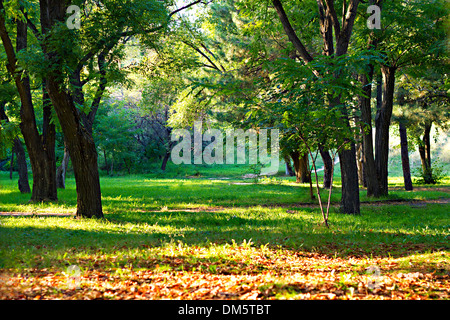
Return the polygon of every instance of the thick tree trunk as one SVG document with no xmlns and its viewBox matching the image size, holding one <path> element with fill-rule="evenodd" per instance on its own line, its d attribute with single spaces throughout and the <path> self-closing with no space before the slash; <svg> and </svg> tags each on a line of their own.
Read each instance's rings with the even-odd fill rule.
<svg viewBox="0 0 450 320">
<path fill-rule="evenodd" d="M 348 214 L 360 214 L 360 206 L 359 189 L 357 168 L 356 159 L 356 155 L 355 144 L 351 142 L 349 150 L 343 150 L 339 153 L 341 174 L 342 188 L 341 209 L 340 207 L 341 212 Z"/>
<path fill-rule="evenodd" d="M 307 183 L 311 182 L 311 174 L 309 168 L 308 154 L 306 153 L 300 157 L 300 153 L 297 151 L 294 152 L 291 152 L 291 157 L 293 161 L 296 178 L 296 182 L 299 183 Z"/>
<path fill-rule="evenodd" d="M 404 180 L 405 190 L 409 191 L 413 190 L 413 187 L 411 177 L 409 158 L 408 147 L 407 134 L 407 130 L 403 123 L 401 121 L 399 124 L 400 141 L 401 147 L 401 155 L 403 174 Z"/>
<path fill-rule="evenodd" d="M 67 145 L 74 172 L 76 182 L 77 200 L 77 217 L 103 217 L 100 186 L 97 161 L 97 151 L 92 137 L 82 125 L 76 107 L 70 99 L 69 95 L 61 89 L 61 85 L 52 77 L 48 77 L 48 90 L 61 125 Z"/>
<path fill-rule="evenodd" d="M 380 195 L 384 196 L 388 195 L 388 168 L 389 146 L 389 129 L 392 115 L 394 94 L 395 76 L 396 67 L 381 66 L 381 68 L 383 79 L 383 96 L 381 108 L 377 112 L 375 120 L 376 127 L 375 148 L 375 159 L 380 190 Z"/>
<path fill-rule="evenodd" d="M 323 161 L 324 165 L 324 173 L 323 188 L 328 189 L 331 187 L 332 176 L 333 166 L 333 161 L 330 155 L 328 150 L 326 150 L 321 146 L 319 146 L 319 151 Z"/>
</svg>

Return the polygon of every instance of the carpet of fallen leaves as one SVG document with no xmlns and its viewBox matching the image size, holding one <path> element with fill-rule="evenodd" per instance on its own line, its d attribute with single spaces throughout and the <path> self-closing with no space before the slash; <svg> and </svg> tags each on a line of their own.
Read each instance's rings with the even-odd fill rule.
<svg viewBox="0 0 450 320">
<path fill-rule="evenodd" d="M 97 257 L 95 266 L 87 267 L 80 261 L 81 272 L 75 284 L 70 282 L 70 277 L 62 270 L 54 270 L 43 268 L 35 268 L 17 271 L 11 270 L 1 270 L 0 279 L 0 299 L 16 300 L 21 299 L 75 299 L 79 300 L 102 299 L 223 299 L 249 299 L 253 300 L 292 299 L 450 299 L 450 279 L 449 252 L 439 251 L 432 254 L 440 259 L 406 261 L 402 258 L 337 257 L 318 253 L 298 252 L 286 250 L 261 250 L 257 248 L 234 247 L 228 250 L 233 263 L 202 259 L 194 262 L 184 255 L 173 255 L 150 261 L 145 261 L 137 267 L 132 265 L 122 268 L 106 268 L 102 261 L 102 257 Z M 197 257 L 202 256 L 202 247 L 191 247 L 190 254 Z"/>
</svg>

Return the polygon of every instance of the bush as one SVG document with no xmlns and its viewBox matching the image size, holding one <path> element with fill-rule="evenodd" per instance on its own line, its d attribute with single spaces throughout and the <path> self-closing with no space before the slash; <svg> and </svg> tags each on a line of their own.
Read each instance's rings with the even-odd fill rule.
<svg viewBox="0 0 450 320">
<path fill-rule="evenodd" d="M 415 174 L 415 183 L 420 184 L 436 184 L 438 183 L 446 177 L 446 173 L 443 168 L 443 166 L 438 159 L 437 161 L 434 161 L 431 168 L 426 168 L 428 169 L 424 170 L 420 167 L 416 169 L 414 176 Z"/>
</svg>

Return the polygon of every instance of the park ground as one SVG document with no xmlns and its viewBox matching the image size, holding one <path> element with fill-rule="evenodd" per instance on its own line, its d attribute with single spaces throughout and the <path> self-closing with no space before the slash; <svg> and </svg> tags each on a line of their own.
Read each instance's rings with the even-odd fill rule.
<svg viewBox="0 0 450 320">
<path fill-rule="evenodd" d="M 168 168 L 169 173 L 101 177 L 104 219 L 74 219 L 76 196 L 74 178 L 68 177 L 66 190 L 59 190 L 57 203 L 29 204 L 29 196 L 17 192 L 16 177 L 11 181 L 6 173 L 0 173 L 0 299 L 273 299 L 450 299 L 450 177 L 436 185 L 415 186 L 415 191 L 407 192 L 402 189 L 402 178 L 390 177 L 390 196 L 380 199 L 369 199 L 361 188 L 361 216 L 339 214 L 340 185 L 339 176 L 335 181 L 328 229 L 321 224 L 322 218 L 316 199 L 310 200 L 309 184 L 296 184 L 292 177 L 279 176 L 259 179 L 243 179 L 244 171 L 236 165 L 224 173 L 209 169 L 181 172 Z M 80 272 L 73 277 L 68 267 L 74 265 Z M 323 190 L 323 200 L 328 192 Z"/>
</svg>

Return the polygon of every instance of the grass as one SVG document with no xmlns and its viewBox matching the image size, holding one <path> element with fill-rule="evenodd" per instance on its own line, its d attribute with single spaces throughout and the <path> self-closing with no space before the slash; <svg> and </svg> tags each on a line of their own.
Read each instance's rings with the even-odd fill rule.
<svg viewBox="0 0 450 320">
<path fill-rule="evenodd" d="M 178 277 L 202 277 L 234 275 L 243 276 L 230 297 L 287 298 L 308 298 L 308 293 L 317 298 L 326 293 L 343 298 L 358 288 L 366 268 L 377 264 L 395 285 L 402 287 L 394 276 L 417 271 L 447 278 L 433 278 L 431 298 L 442 297 L 438 283 L 448 283 L 449 267 L 450 203 L 414 203 L 410 200 L 449 199 L 449 178 L 437 186 L 430 186 L 411 192 L 401 191 L 401 179 L 390 178 L 391 193 L 385 200 L 403 200 L 394 205 L 376 204 L 361 189 L 362 214 L 357 216 L 340 214 L 336 206 L 331 211 L 329 229 L 322 227 L 320 211 L 314 206 L 298 206 L 299 203 L 318 203 L 309 199 L 309 185 L 293 183 L 293 178 L 277 177 L 263 180 L 256 184 L 251 180 L 242 180 L 238 174 L 232 173 L 228 179 L 207 177 L 183 178 L 163 178 L 152 175 L 137 175 L 101 178 L 105 220 L 79 220 L 66 216 L 40 216 L 41 213 L 74 213 L 76 205 L 74 178 L 68 178 L 66 190 L 58 191 L 59 202 L 43 204 L 28 204 L 29 195 L 22 195 L 17 191 L 15 180 L 10 181 L 5 173 L 1 173 L 0 212 L 33 212 L 35 216 L 0 216 L 0 268 L 18 283 L 27 298 L 47 296 L 68 298 L 68 293 L 54 284 L 55 293 L 26 286 L 20 277 L 25 274 L 37 283 L 44 280 L 48 271 L 60 282 L 68 265 L 77 264 L 90 280 L 101 271 L 106 280 L 113 274 L 116 282 L 143 277 L 142 271 L 162 286 Z M 403 299 L 410 295 L 426 295 L 418 289 L 408 287 L 397 291 Z M 171 298 L 175 291 L 171 289 L 165 293 L 149 289 L 154 298 Z M 339 178 L 332 199 L 336 205 L 340 198 Z M 316 275 L 316 280 L 305 278 L 300 286 L 297 277 L 311 273 Z M 333 269 L 337 272 L 333 281 L 324 281 L 321 276 L 328 277 Z M 189 290 L 178 295 L 190 298 L 200 298 Z M 209 294 L 201 297 L 224 297 L 210 288 Z M 107 298 L 107 289 L 98 289 L 101 298 Z M 305 286 L 313 284 L 315 290 L 306 292 Z M 373 293 L 366 293 L 365 297 L 381 298 Z M 246 280 L 245 275 L 255 277 L 253 282 Z M 384 286 L 380 294 L 387 294 Z M 169 278 L 161 281 L 162 274 Z M 13 294 L 9 290 L 4 296 Z M 253 292 L 256 296 L 245 296 Z"/>
</svg>

